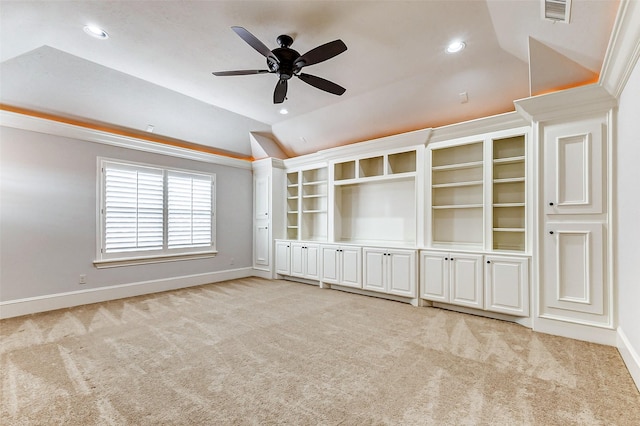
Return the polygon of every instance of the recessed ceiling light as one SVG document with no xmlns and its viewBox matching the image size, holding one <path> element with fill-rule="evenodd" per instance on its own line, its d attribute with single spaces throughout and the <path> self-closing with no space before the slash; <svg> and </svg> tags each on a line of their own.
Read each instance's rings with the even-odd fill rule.
<svg viewBox="0 0 640 426">
<path fill-rule="evenodd" d="M 451 43 L 450 43 L 446 50 L 448 54 L 449 53 L 455 53 L 459 52 L 465 48 L 466 44 L 462 41 L 455 41 Z"/>
<path fill-rule="evenodd" d="M 108 33 L 101 28 L 94 25 L 87 25 L 83 28 L 85 33 L 96 38 L 102 39 L 106 39 L 109 37 Z"/>
<path fill-rule="evenodd" d="M 283 108 L 279 110 L 279 113 L 283 115 L 284 115 L 288 114 L 288 110 L 285 108 Z"/>
</svg>

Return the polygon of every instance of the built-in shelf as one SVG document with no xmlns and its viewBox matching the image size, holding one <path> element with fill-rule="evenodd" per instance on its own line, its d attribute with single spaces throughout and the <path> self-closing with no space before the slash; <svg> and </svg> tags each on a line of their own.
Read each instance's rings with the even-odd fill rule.
<svg viewBox="0 0 640 426">
<path fill-rule="evenodd" d="M 457 187 L 472 186 L 483 185 L 483 181 L 479 180 L 480 181 L 471 181 L 453 182 L 449 183 L 437 184 L 432 185 L 432 188 L 448 188 Z"/>
<path fill-rule="evenodd" d="M 435 210 L 448 209 L 466 209 L 479 208 L 483 208 L 483 204 L 462 204 L 458 205 L 440 205 L 431 207 Z"/>
<path fill-rule="evenodd" d="M 483 242 L 484 173 L 484 160 L 483 141 L 432 149 L 431 153 L 431 168 L 432 244 L 450 246 L 481 247 Z"/>
<path fill-rule="evenodd" d="M 525 135 L 520 135 L 512 137 L 492 140 L 493 164 L 493 204 L 492 217 L 493 225 L 492 232 L 493 239 L 492 250 L 524 251 L 526 247 L 526 237 L 525 220 L 526 216 L 525 155 Z"/>
</svg>

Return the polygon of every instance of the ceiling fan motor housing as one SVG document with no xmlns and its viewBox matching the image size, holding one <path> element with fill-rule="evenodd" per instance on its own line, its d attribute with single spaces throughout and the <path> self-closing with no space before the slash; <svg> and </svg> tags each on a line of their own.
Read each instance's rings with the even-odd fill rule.
<svg viewBox="0 0 640 426">
<path fill-rule="evenodd" d="M 279 63 L 275 64 L 271 59 L 267 58 L 267 63 L 270 70 L 278 73 L 280 79 L 290 79 L 300 69 L 295 66 L 295 62 L 301 55 L 296 51 L 288 47 L 281 47 L 273 50 L 272 53 L 278 59 Z"/>
</svg>

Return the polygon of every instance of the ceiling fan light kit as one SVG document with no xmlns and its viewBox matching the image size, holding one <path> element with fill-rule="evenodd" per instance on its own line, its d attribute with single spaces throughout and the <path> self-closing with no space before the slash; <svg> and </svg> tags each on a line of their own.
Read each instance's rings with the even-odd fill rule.
<svg viewBox="0 0 640 426">
<path fill-rule="evenodd" d="M 293 38 L 287 35 L 281 35 L 276 38 L 280 47 L 275 49 L 271 50 L 245 28 L 236 26 L 231 29 L 247 43 L 266 58 L 268 70 L 244 70 L 213 72 L 215 76 L 231 76 L 270 73 L 276 74 L 278 78 L 273 95 L 274 104 L 283 103 L 286 98 L 288 87 L 288 80 L 295 76 L 310 85 L 319 89 L 340 96 L 347 90 L 337 84 L 323 78 L 301 72 L 303 67 L 316 64 L 332 58 L 347 50 L 347 46 L 339 39 L 319 46 L 302 55 L 290 47 L 293 42 Z"/>
</svg>

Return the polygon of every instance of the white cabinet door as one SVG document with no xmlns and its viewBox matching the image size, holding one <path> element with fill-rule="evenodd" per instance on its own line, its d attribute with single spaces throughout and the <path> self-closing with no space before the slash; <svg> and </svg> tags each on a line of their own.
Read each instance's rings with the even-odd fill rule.
<svg viewBox="0 0 640 426">
<path fill-rule="evenodd" d="M 327 283 L 334 284 L 339 284 L 339 247 L 335 246 L 324 246 L 324 244 L 321 248 L 322 276 L 322 281 Z"/>
<path fill-rule="evenodd" d="M 387 290 L 388 293 L 407 297 L 416 297 L 416 255 L 415 251 L 399 250 L 387 250 L 387 279 L 388 277 Z"/>
<path fill-rule="evenodd" d="M 305 244 L 296 242 L 291 244 L 291 275 L 293 276 L 304 277 L 304 271 Z"/>
<path fill-rule="evenodd" d="M 416 297 L 416 256 L 415 251 L 398 249 L 392 250 L 373 248 L 363 248 L 363 288 L 365 289 L 408 297 Z"/>
<path fill-rule="evenodd" d="M 305 244 L 303 256 L 304 256 L 304 272 L 303 277 L 308 279 L 319 280 L 320 278 L 320 266 L 319 262 L 320 258 L 320 250 L 319 245 L 315 244 Z"/>
<path fill-rule="evenodd" d="M 482 268 L 483 255 L 455 253 L 421 251 L 421 298 L 433 301 L 448 303 L 480 309 L 484 309 L 484 302 Z"/>
<path fill-rule="evenodd" d="M 596 119 L 586 120 L 549 126 L 545 130 L 544 196 L 545 214 L 597 214 L 603 212 L 603 196 L 604 154 L 603 147 L 606 136 L 606 131 L 604 120 Z"/>
<path fill-rule="evenodd" d="M 254 266 L 258 267 L 267 268 L 270 266 L 269 263 L 270 243 L 271 243 L 268 225 L 259 225 L 255 227 L 254 265 Z"/>
<path fill-rule="evenodd" d="M 484 309 L 484 299 L 482 269 L 482 255 L 461 254 L 451 253 L 449 258 L 450 266 L 450 302 L 454 304 L 480 309 Z"/>
<path fill-rule="evenodd" d="M 319 245 L 315 244 L 310 244 L 302 242 L 291 242 L 291 276 L 316 280 L 320 280 L 319 258 L 320 254 Z"/>
<path fill-rule="evenodd" d="M 269 175 L 256 175 L 254 179 L 254 210 L 256 219 L 269 219 L 269 198 L 270 194 Z"/>
<path fill-rule="evenodd" d="M 352 287 L 361 288 L 362 286 L 362 262 L 361 247 L 340 247 L 341 260 L 340 267 L 340 281 L 341 285 Z"/>
<path fill-rule="evenodd" d="M 275 259 L 276 273 L 282 275 L 291 275 L 291 253 L 290 242 L 286 241 L 277 241 L 275 245 Z"/>
<path fill-rule="evenodd" d="M 604 249 L 605 245 L 603 227 L 603 223 L 593 222 L 574 223 L 548 222 L 546 226 L 546 234 L 543 241 L 544 249 L 544 281 L 542 285 L 543 299 L 543 308 L 548 307 L 568 311 L 572 311 L 603 315 L 605 302 L 604 297 L 606 284 L 604 272 L 605 256 Z"/>
<path fill-rule="evenodd" d="M 449 254 L 440 252 L 431 252 L 421 251 L 421 264 L 420 268 L 421 274 L 421 298 L 428 300 L 444 302 L 449 302 Z"/>
<path fill-rule="evenodd" d="M 385 265 L 387 254 L 385 250 L 381 249 L 363 248 L 363 288 L 369 290 L 385 292 Z"/>
<path fill-rule="evenodd" d="M 500 256 L 485 256 L 485 293 L 486 309 L 491 311 L 520 316 L 529 316 L 529 288 L 528 259 Z"/>
</svg>

